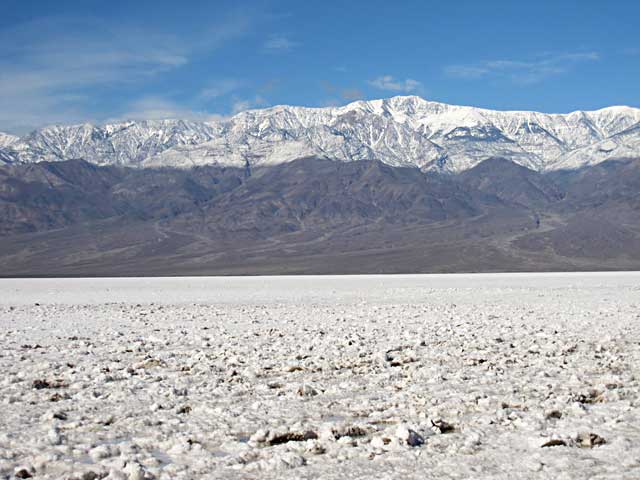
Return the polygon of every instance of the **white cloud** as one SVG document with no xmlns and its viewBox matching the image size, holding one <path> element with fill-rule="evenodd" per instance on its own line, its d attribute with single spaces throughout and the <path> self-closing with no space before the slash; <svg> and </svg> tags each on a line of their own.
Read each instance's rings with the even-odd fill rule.
<svg viewBox="0 0 640 480">
<path fill-rule="evenodd" d="M 413 79 L 400 80 L 396 80 L 392 75 L 384 75 L 369 81 L 367 83 L 376 88 L 383 90 L 407 93 L 416 92 L 422 90 L 422 83 Z"/>
<path fill-rule="evenodd" d="M 258 95 L 250 99 L 238 99 L 233 103 L 231 111 L 232 115 L 234 115 L 243 111 L 248 110 L 254 108 L 263 107 L 267 105 L 267 101 L 261 96 Z"/>
<path fill-rule="evenodd" d="M 507 78 L 516 83 L 525 84 L 532 84 L 537 83 L 549 77 L 562 74 L 571 71 L 580 63 L 596 61 L 600 59 L 599 53 L 595 52 L 576 52 L 578 53 L 545 54 L 533 59 L 524 61 L 518 60 L 493 60 L 485 61 L 474 64 L 460 64 L 446 66 L 444 70 L 447 75 L 452 77 L 469 79 L 490 78 Z"/>
<path fill-rule="evenodd" d="M 264 50 L 271 53 L 288 52 L 298 46 L 298 43 L 291 40 L 285 36 L 281 35 L 274 35 L 267 40 L 264 45 Z"/>
<path fill-rule="evenodd" d="M 225 96 L 233 92 L 244 85 L 244 82 L 234 79 L 224 79 L 212 82 L 200 92 L 200 98 L 204 100 L 210 100 Z"/>
<path fill-rule="evenodd" d="M 139 99 L 128 105 L 128 110 L 107 122 L 111 122 L 129 120 L 154 120 L 175 119 L 199 121 L 209 121 L 223 118 L 222 116 L 203 111 L 198 111 L 190 109 L 178 103 L 166 98 L 155 96 L 147 96 Z"/>
<path fill-rule="evenodd" d="M 451 65 L 446 67 L 445 68 L 445 72 L 448 76 L 462 78 L 479 78 L 489 74 L 490 72 L 489 68 L 481 66 L 467 65 Z"/>
<path fill-rule="evenodd" d="M 329 98 L 320 102 L 319 105 L 321 107 L 338 107 L 344 105 L 344 101 L 341 100 L 336 98 Z"/>
<path fill-rule="evenodd" d="M 229 115 L 224 115 L 208 111 L 205 109 L 191 108 L 169 98 L 158 96 L 145 96 L 129 103 L 121 114 L 104 120 L 107 123 L 118 122 L 132 120 L 153 120 L 176 119 L 198 121 L 217 121 L 226 119 L 230 116 L 250 109 L 264 107 L 268 105 L 267 100 L 259 95 L 253 97 L 241 99 L 236 97 L 231 105 Z"/>
<path fill-rule="evenodd" d="M 342 90 L 341 90 L 340 94 L 343 99 L 349 101 L 354 101 L 362 99 L 364 97 L 364 93 L 359 89 L 355 88 L 346 88 Z"/>
</svg>

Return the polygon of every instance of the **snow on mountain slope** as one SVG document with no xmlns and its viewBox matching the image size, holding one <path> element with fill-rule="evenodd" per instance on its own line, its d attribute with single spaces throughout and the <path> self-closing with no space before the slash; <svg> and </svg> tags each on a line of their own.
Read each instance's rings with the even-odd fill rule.
<svg viewBox="0 0 640 480">
<path fill-rule="evenodd" d="M 323 109 L 276 107 L 270 109 L 243 112 L 224 123 L 218 137 L 197 146 L 184 145 L 169 149 L 147 160 L 145 166 L 173 165 L 186 166 L 195 164 L 218 163 L 243 166 L 247 161 L 251 164 L 277 164 L 312 155 L 346 161 L 376 159 L 392 165 L 412 165 L 425 166 L 443 157 L 445 152 L 426 137 L 408 126 L 385 116 L 373 115 L 363 109 Z"/>
<path fill-rule="evenodd" d="M 0 166 L 10 164 L 16 161 L 16 159 L 12 153 L 2 148 L 0 148 Z"/>
<path fill-rule="evenodd" d="M 490 157 L 503 157 L 535 170 L 575 168 L 622 156 L 640 156 L 640 110 L 628 107 L 611 107 L 596 111 L 565 114 L 549 114 L 521 111 L 498 111 L 432 102 L 413 95 L 370 101 L 359 101 L 340 107 L 316 108 L 281 106 L 243 112 L 224 120 L 204 123 L 176 120 L 129 122 L 101 126 L 85 125 L 42 128 L 4 147 L 5 155 L 22 162 L 79 158 L 96 163 L 135 166 L 163 166 L 186 167 L 211 163 L 237 166 L 281 163 L 312 155 L 346 161 L 376 159 L 391 165 L 413 165 L 421 168 L 448 171 L 463 171 Z"/>
<path fill-rule="evenodd" d="M 19 137 L 1 132 L 0 133 L 0 165 L 12 163 L 16 160 L 15 156 L 13 152 L 9 151 L 9 147 L 14 144 L 19 140 Z"/>
<path fill-rule="evenodd" d="M 19 140 L 19 137 L 1 132 L 0 133 L 0 148 L 8 147 Z"/>
<path fill-rule="evenodd" d="M 80 158 L 99 164 L 113 164 L 136 166 L 148 157 L 173 146 L 184 144 L 196 145 L 213 137 L 215 131 L 213 127 L 207 124 L 180 120 L 163 120 L 157 121 L 127 122 L 100 127 L 89 124 L 70 126 L 53 126 L 34 131 L 10 147 L 21 161 L 53 161 Z"/>
<path fill-rule="evenodd" d="M 636 158 L 640 156 L 640 122 L 621 132 L 606 138 L 596 143 L 571 151 L 566 155 L 557 163 L 551 166 L 555 169 L 574 169 L 595 164 L 607 159 Z"/>
</svg>

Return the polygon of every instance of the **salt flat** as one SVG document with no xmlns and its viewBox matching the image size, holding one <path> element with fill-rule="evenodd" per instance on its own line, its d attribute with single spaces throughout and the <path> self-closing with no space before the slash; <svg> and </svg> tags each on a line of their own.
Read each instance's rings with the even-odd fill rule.
<svg viewBox="0 0 640 480">
<path fill-rule="evenodd" d="M 43 279 L 0 280 L 0 478 L 214 478 L 640 478 L 640 273 L 569 274 L 416 275 L 410 276 Z"/>
</svg>

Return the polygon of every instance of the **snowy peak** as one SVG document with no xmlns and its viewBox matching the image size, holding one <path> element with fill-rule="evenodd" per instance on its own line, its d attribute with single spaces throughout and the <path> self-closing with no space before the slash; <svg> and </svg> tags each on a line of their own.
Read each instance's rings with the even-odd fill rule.
<svg viewBox="0 0 640 480">
<path fill-rule="evenodd" d="M 0 131 L 0 165 L 4 165 L 14 163 L 17 159 L 13 151 L 12 152 L 9 148 L 20 140 L 19 137 L 4 133 Z"/>
<path fill-rule="evenodd" d="M 1 132 L 0 133 L 0 148 L 3 148 L 8 147 L 15 143 L 19 140 L 19 137 Z"/>
<path fill-rule="evenodd" d="M 380 100 L 358 101 L 340 107 L 312 108 L 281 105 L 263 109 L 249 110 L 220 121 L 196 122 L 182 120 L 134 121 L 96 126 L 92 125 L 56 126 L 40 129 L 20 139 L 0 133 L 0 157 L 22 162 L 51 161 L 79 158 L 99 164 L 188 167 L 195 165 L 216 164 L 239 166 L 282 163 L 308 156 L 315 156 L 343 161 L 378 160 L 391 165 L 410 165 L 422 168 L 457 172 L 468 169 L 489 157 L 502 157 L 538 171 L 591 165 L 612 158 L 640 155 L 640 109 L 619 106 L 588 112 L 579 111 L 566 114 L 551 114 L 523 111 L 498 111 L 429 101 L 417 96 L 399 96 Z"/>
<path fill-rule="evenodd" d="M 151 156 L 178 145 L 195 145 L 211 139 L 214 131 L 208 124 L 176 120 L 126 122 L 95 126 L 90 124 L 46 127 L 35 131 L 11 146 L 22 161 L 54 161 L 79 158 L 98 164 L 113 164 L 131 166 L 136 166 Z"/>
</svg>

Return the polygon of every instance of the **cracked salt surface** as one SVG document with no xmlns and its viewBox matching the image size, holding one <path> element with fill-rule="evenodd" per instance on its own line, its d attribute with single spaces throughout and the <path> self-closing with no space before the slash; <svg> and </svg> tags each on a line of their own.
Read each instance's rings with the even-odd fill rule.
<svg viewBox="0 0 640 480">
<path fill-rule="evenodd" d="M 600 274 L 212 278 L 158 279 L 0 280 L 0 478 L 156 479 L 238 478 L 640 478 L 640 273 Z"/>
</svg>

